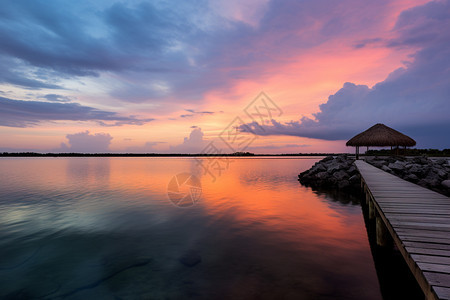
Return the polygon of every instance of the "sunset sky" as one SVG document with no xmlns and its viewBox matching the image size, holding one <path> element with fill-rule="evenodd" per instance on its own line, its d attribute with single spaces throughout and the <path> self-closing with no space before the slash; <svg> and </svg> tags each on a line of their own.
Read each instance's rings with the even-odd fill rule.
<svg viewBox="0 0 450 300">
<path fill-rule="evenodd" d="M 121 1 L 38 1 L 6 0 L 0 6 L 0 151 L 79 152 L 132 152 L 199 153 L 212 143 L 224 152 L 244 150 L 259 153 L 351 152 L 344 144 L 351 137 L 377 123 L 384 123 L 414 138 L 418 148 L 450 148 L 450 1 L 393 0 L 367 1 L 356 0 L 328 1 L 275 0 Z M 272 107 L 272 114 L 257 124 L 247 108 L 261 107 L 262 101 Z M 223 139 L 233 131 L 246 142 L 232 148 Z"/>
</svg>

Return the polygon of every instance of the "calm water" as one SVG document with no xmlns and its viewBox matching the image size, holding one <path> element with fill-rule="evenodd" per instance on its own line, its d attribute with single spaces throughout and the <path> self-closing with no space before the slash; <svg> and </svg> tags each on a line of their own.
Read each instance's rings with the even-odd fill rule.
<svg viewBox="0 0 450 300">
<path fill-rule="evenodd" d="M 360 206 L 335 200 L 330 196 L 318 194 L 298 183 L 297 175 L 319 159 L 244 159 L 234 158 L 228 169 L 213 182 L 210 176 L 204 174 L 193 158 L 1 158 L 0 164 L 0 298 L 83 299 L 305 299 L 381 299 L 379 287 Z M 202 197 L 192 207 L 180 208 L 170 203 L 167 193 L 168 184 L 173 176 L 184 171 L 198 176 L 202 186 Z"/>
</svg>

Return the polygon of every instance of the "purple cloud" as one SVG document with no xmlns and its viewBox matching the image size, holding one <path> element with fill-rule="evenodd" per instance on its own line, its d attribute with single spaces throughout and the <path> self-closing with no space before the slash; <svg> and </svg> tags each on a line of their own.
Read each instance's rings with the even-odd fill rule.
<svg viewBox="0 0 450 300">
<path fill-rule="evenodd" d="M 283 124 L 273 120 L 271 125 L 265 125 L 262 130 L 252 123 L 248 124 L 255 133 L 261 135 L 288 135 L 329 140 L 345 140 L 377 123 L 384 123 L 413 137 L 418 143 L 418 147 L 433 147 L 446 148 L 450 147 L 450 141 L 448 137 L 448 128 L 450 128 L 450 33 L 450 1 L 432 2 L 406 11 L 401 14 L 395 27 L 399 34 L 399 38 L 389 41 L 389 47 L 401 47 L 412 46 L 421 48 L 413 55 L 413 61 L 408 63 L 406 67 L 395 70 L 383 81 L 370 88 L 366 86 L 347 83 L 334 95 L 329 96 L 328 101 L 320 106 L 320 111 L 315 114 L 313 118 L 304 117 L 298 121 L 293 121 Z M 240 129 L 246 131 L 245 126 Z"/>
<path fill-rule="evenodd" d="M 114 112 L 105 111 L 75 103 L 48 102 L 15 100 L 7 98 L 0 97 L 0 126 L 17 127 L 31 127 L 45 121 L 94 121 L 104 126 L 119 126 L 127 124 L 136 125 L 142 125 L 154 119 L 140 119 L 134 116 L 121 116 Z"/>
<path fill-rule="evenodd" d="M 63 152 L 86 153 L 105 153 L 110 152 L 109 147 L 110 143 L 113 138 L 110 134 L 106 133 L 102 133 L 90 134 L 90 132 L 86 130 L 86 131 L 73 134 L 67 134 L 66 137 L 68 139 L 69 147 L 65 143 L 61 143 L 60 151 Z"/>
<path fill-rule="evenodd" d="M 191 132 L 189 136 L 190 137 L 185 137 L 183 143 L 178 145 L 172 146 L 170 146 L 169 151 L 169 153 L 200 153 L 207 144 L 208 142 L 207 140 L 203 139 L 204 134 L 201 129 L 202 128 L 196 127 Z"/>
<path fill-rule="evenodd" d="M 376 28 L 383 19 L 379 17 L 389 5 L 387 0 L 370 2 L 353 0 L 336 1 L 299 1 L 295 0 L 273 1 L 261 5 L 265 9 L 258 9 L 257 26 L 252 26 L 245 22 L 227 17 L 216 12 L 211 3 L 205 0 L 197 0 L 193 2 L 145 2 L 135 3 L 115 2 L 97 3 L 94 10 L 89 4 L 74 2 L 69 4 L 51 0 L 43 1 L 36 0 L 31 3 L 20 1 L 5 1 L 2 5 L 2 18 L 8 22 L 0 22 L 0 33 L 2 40 L 0 54 L 4 59 L 4 69 L 17 70 L 16 64 L 36 69 L 37 76 L 31 76 L 26 72 L 10 72 L 0 76 L 0 81 L 29 88 L 59 88 L 53 83 L 60 78 L 99 76 L 104 72 L 113 73 L 119 79 L 108 94 L 126 102 L 144 102 L 165 99 L 172 101 L 200 101 L 206 91 L 215 88 L 226 88 L 236 80 L 254 77 L 266 67 L 265 63 L 286 62 L 302 51 L 340 37 L 346 37 Z M 47 76 L 38 76 L 45 72 Z"/>
</svg>

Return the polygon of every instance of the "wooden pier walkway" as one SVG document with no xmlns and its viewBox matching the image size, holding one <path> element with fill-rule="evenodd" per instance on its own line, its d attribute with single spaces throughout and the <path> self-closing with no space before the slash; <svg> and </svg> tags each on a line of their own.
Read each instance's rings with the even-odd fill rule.
<svg viewBox="0 0 450 300">
<path fill-rule="evenodd" d="M 425 295 L 425 299 L 450 299 L 450 198 L 407 181 L 383 171 L 361 160 L 356 160 L 355 163 L 361 175 L 362 181 L 361 183 L 366 195 L 366 203 L 369 207 L 369 219 L 376 218 L 376 226 L 377 244 L 383 246 L 388 245 L 390 238 L 395 243 Z"/>
</svg>

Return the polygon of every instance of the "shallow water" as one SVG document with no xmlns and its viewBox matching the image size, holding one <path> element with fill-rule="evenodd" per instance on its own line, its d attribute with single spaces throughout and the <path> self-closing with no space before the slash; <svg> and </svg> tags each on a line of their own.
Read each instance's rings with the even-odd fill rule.
<svg viewBox="0 0 450 300">
<path fill-rule="evenodd" d="M 182 299 L 186 298 L 203 299 L 381 299 L 379 287 L 360 206 L 349 201 L 338 201 L 330 195 L 320 194 L 300 185 L 297 180 L 297 174 L 310 167 L 319 158 L 234 158 L 215 180 L 192 158 L 1 158 L 0 164 L 0 298 L 85 299 Z M 171 179 L 179 173 L 188 173 L 201 181 L 201 195 L 192 206 L 178 207 L 170 201 L 167 193 Z M 202 159 L 204 166 L 212 160 Z"/>
</svg>

